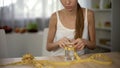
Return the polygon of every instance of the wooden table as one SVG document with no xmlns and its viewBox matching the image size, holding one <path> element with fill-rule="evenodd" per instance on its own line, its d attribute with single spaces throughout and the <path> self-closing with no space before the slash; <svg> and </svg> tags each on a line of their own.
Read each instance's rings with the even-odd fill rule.
<svg viewBox="0 0 120 68">
<path fill-rule="evenodd" d="M 109 53 L 103 53 L 108 56 L 113 60 L 113 64 L 109 65 L 104 65 L 91 62 L 79 63 L 72 65 L 68 66 L 64 67 L 66 66 L 62 67 L 56 67 L 59 68 L 120 68 L 120 53 L 116 52 L 113 52 Z M 64 61 L 64 57 L 62 56 L 53 56 L 49 57 L 36 57 L 37 60 L 43 60 L 56 61 Z M 4 64 L 14 62 L 20 61 L 22 59 L 20 58 L 5 58 L 7 59 L 2 59 L 0 60 L 0 64 Z M 29 66 L 25 65 L 24 66 L 22 65 L 20 66 L 10 66 L 0 67 L 1 68 L 35 68 L 33 66 Z M 92 54 L 87 54 L 82 56 L 80 57 L 82 58 L 86 58 Z"/>
</svg>

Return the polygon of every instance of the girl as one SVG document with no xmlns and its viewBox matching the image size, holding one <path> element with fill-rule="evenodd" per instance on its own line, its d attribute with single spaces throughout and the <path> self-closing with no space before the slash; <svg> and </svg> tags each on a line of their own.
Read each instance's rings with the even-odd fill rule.
<svg viewBox="0 0 120 68">
<path fill-rule="evenodd" d="M 85 48 L 94 49 L 95 47 L 95 42 L 96 44 L 95 37 L 95 30 L 94 15 L 93 11 L 89 10 L 85 8 L 83 8 L 78 4 L 78 0 L 60 0 L 62 4 L 64 7 L 65 8 L 52 14 L 51 19 L 50 17 L 49 29 L 47 41 L 47 49 L 48 51 L 52 51 L 53 54 L 51 55 L 64 55 L 64 47 L 65 47 L 67 43 L 73 43 L 74 45 L 74 46 L 79 54 L 84 54 Z"/>
</svg>

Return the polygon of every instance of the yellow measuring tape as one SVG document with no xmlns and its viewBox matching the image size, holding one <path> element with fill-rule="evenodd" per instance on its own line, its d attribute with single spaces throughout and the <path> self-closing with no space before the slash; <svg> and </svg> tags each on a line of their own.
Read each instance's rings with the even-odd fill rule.
<svg viewBox="0 0 120 68">
<path fill-rule="evenodd" d="M 95 63 L 108 65 L 112 64 L 112 60 L 110 58 L 103 54 L 97 53 L 99 54 L 94 54 L 87 58 L 83 59 L 81 59 L 75 51 L 74 52 L 75 60 L 71 61 L 67 62 L 69 61 L 59 62 L 52 61 L 46 60 L 36 60 L 31 54 L 27 54 L 22 57 L 22 61 L 8 64 L 0 65 L 1 66 L 16 65 L 33 65 L 37 68 L 44 68 L 42 67 L 51 68 L 56 68 L 58 66 L 67 66 L 72 65 L 77 63 L 88 62 L 94 62 Z M 65 47 L 65 50 L 74 50 L 74 48 L 75 47 Z"/>
</svg>

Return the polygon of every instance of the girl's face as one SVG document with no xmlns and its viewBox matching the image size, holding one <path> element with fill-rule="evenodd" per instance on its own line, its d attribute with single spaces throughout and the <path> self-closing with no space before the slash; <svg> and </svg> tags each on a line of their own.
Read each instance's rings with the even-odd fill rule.
<svg viewBox="0 0 120 68">
<path fill-rule="evenodd" d="M 61 0 L 61 2 L 65 9 L 68 9 L 66 10 L 71 11 L 75 9 L 76 7 L 77 9 L 77 0 Z"/>
</svg>

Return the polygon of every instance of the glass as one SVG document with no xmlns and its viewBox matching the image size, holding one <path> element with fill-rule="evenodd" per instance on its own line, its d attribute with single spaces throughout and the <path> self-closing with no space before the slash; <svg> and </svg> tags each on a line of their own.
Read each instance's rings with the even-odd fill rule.
<svg viewBox="0 0 120 68">
<path fill-rule="evenodd" d="M 68 46 L 66 47 L 65 48 L 65 61 L 73 61 L 74 59 L 74 48 L 72 43 L 66 44 Z"/>
</svg>

